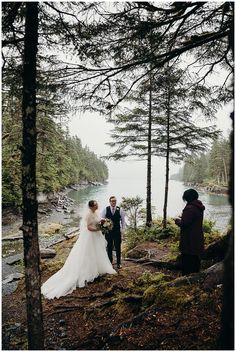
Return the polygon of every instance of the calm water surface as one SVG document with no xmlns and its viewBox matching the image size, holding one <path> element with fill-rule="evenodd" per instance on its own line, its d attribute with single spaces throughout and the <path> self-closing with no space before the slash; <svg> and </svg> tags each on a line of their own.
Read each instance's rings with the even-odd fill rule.
<svg viewBox="0 0 236 352">
<path fill-rule="evenodd" d="M 122 197 L 132 197 L 139 196 L 144 200 L 143 205 L 145 208 L 146 190 L 146 185 L 145 178 L 137 174 L 132 177 L 122 176 L 122 175 L 118 177 L 114 176 L 111 177 L 106 185 L 98 186 L 90 186 L 78 191 L 70 191 L 67 195 L 78 203 L 81 214 L 87 209 L 87 204 L 90 199 L 94 199 L 98 201 L 100 211 L 109 204 L 109 197 L 114 194 L 117 198 L 118 204 L 122 201 Z M 204 192 L 199 192 L 199 199 L 202 201 L 206 208 L 205 213 L 205 217 L 215 221 L 215 226 L 219 229 L 223 229 L 228 225 L 230 217 L 231 209 L 226 196 L 209 194 Z M 171 217 L 175 217 L 180 215 L 185 204 L 182 200 L 182 193 L 187 189 L 182 182 L 170 180 L 169 187 L 168 205 L 167 214 Z M 163 216 L 164 191 L 164 180 L 156 178 L 155 182 L 152 183 L 152 205 L 156 208 L 152 217 Z"/>
</svg>

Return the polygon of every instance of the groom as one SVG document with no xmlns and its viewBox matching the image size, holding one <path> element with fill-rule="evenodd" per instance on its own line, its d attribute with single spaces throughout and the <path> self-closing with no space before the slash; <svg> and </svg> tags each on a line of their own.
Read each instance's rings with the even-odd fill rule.
<svg viewBox="0 0 236 352">
<path fill-rule="evenodd" d="M 107 245 L 107 250 L 110 261 L 112 264 L 112 255 L 113 245 L 115 246 L 117 262 L 117 269 L 121 269 L 121 233 L 124 231 L 125 227 L 125 214 L 123 210 L 119 207 L 116 205 L 117 201 L 115 196 L 111 196 L 109 199 L 110 205 L 105 208 L 101 214 L 102 218 L 106 218 L 111 219 L 113 223 L 113 227 L 111 231 L 105 235 L 108 244 Z"/>
</svg>

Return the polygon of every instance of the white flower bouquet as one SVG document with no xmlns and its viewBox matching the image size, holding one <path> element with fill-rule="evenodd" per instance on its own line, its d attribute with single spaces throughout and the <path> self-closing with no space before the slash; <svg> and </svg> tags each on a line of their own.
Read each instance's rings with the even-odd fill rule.
<svg viewBox="0 0 236 352">
<path fill-rule="evenodd" d="M 102 231 L 105 235 L 106 234 L 110 231 L 111 231 L 113 227 L 113 223 L 111 219 L 106 218 L 102 218 L 97 225 L 98 229 Z"/>
</svg>

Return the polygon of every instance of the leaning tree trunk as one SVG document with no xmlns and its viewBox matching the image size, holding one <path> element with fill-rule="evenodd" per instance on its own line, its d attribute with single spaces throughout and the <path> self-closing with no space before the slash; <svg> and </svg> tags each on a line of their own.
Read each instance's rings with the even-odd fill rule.
<svg viewBox="0 0 236 352">
<path fill-rule="evenodd" d="M 224 267 L 223 290 L 223 304 L 221 318 L 221 328 L 219 340 L 219 349 L 226 350 L 234 350 L 234 245 L 233 228 L 230 234 L 229 248 L 226 256 L 224 262 Z M 231 132 L 231 160 L 230 171 L 229 194 L 229 200 L 232 207 L 232 212 L 234 215 L 234 160 L 233 156 L 234 144 L 234 134 L 235 133 Z M 232 121 L 234 121 L 234 113 L 231 114 Z"/>
<path fill-rule="evenodd" d="M 36 189 L 36 95 L 36 64 L 38 33 L 38 2 L 26 2 L 26 12 L 25 35 L 23 69 L 23 99 L 22 103 L 23 125 L 22 165 L 22 186 L 23 208 L 23 223 L 22 227 L 24 242 L 24 255 L 25 273 L 26 295 L 28 330 L 28 346 L 29 350 L 42 350 L 44 345 L 41 293 L 40 288 L 41 284 L 39 266 L 39 254 L 38 231 L 37 213 L 38 207 Z"/>
<path fill-rule="evenodd" d="M 149 101 L 149 107 L 148 126 L 148 147 L 147 166 L 147 189 L 146 208 L 146 226 L 151 226 L 152 222 L 151 202 L 151 147 L 152 119 L 152 81 L 150 77 Z"/>
<path fill-rule="evenodd" d="M 167 143 L 166 150 L 167 150 L 166 154 L 165 181 L 165 191 L 164 198 L 163 217 L 163 228 L 166 228 L 167 222 L 167 209 L 168 197 L 169 177 L 169 168 L 170 148 L 170 139 L 169 141 L 170 135 L 169 137 L 170 133 L 170 87 L 168 87 L 167 100 Z"/>
<path fill-rule="evenodd" d="M 229 199 L 232 209 L 232 229 L 230 241 L 229 250 L 225 259 L 224 264 L 223 294 L 223 305 L 221 317 L 221 328 L 219 342 L 219 348 L 225 350 L 234 350 L 234 238 L 233 240 L 234 226 L 233 222 L 234 216 L 234 112 L 231 113 L 232 125 L 232 129 L 230 141 L 231 143 L 230 175 L 229 180 Z M 234 57 L 234 3 L 230 2 L 232 14 L 231 26 L 228 39 L 230 48 Z M 234 87 L 232 82 L 232 91 Z"/>
</svg>

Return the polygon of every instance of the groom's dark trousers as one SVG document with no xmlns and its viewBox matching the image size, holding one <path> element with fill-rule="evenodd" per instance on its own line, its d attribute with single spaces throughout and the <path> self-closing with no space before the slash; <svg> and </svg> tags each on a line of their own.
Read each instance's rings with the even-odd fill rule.
<svg viewBox="0 0 236 352">
<path fill-rule="evenodd" d="M 121 264 L 121 237 L 120 222 L 121 218 L 120 213 L 120 209 L 121 208 L 117 207 L 115 212 L 113 215 L 110 208 L 110 206 L 106 207 L 106 218 L 108 218 L 112 220 L 113 224 L 113 228 L 109 233 L 105 235 L 105 237 L 107 241 L 107 251 L 111 264 L 113 260 L 112 252 L 113 248 L 113 244 L 115 246 L 117 262 L 117 266 Z"/>
</svg>

